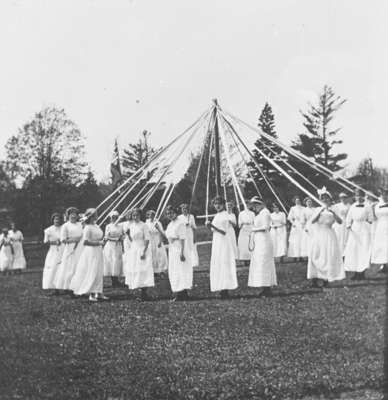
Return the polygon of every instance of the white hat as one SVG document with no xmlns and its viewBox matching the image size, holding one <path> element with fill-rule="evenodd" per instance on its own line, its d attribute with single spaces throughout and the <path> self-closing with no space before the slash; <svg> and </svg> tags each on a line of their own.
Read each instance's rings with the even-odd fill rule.
<svg viewBox="0 0 388 400">
<path fill-rule="evenodd" d="M 253 196 L 255 197 L 251 198 L 250 203 L 257 204 L 264 204 L 264 202 L 257 196 Z"/>
</svg>

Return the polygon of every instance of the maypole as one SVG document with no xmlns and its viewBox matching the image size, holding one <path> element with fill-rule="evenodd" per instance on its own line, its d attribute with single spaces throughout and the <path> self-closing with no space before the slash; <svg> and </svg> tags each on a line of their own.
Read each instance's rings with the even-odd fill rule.
<svg viewBox="0 0 388 400">
<path fill-rule="evenodd" d="M 214 138 L 215 160 L 215 165 L 216 185 L 216 195 L 219 196 L 222 194 L 221 173 L 220 149 L 220 139 L 218 121 L 218 103 L 217 99 L 213 99 L 214 109 L 213 107 L 213 112 L 212 116 L 214 120 Z"/>
</svg>

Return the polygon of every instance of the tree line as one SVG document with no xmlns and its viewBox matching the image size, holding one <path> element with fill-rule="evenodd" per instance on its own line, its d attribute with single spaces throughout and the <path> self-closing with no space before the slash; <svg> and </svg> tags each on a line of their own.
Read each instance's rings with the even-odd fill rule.
<svg viewBox="0 0 388 400">
<path fill-rule="evenodd" d="M 85 139 L 75 122 L 71 120 L 63 109 L 55 107 L 47 107 L 37 113 L 19 129 L 17 133 L 9 138 L 5 146 L 6 156 L 0 164 L 0 223 L 5 223 L 7 218 L 12 218 L 29 235 L 38 235 L 48 224 L 53 211 L 62 211 L 70 205 L 76 205 L 82 210 L 99 203 L 124 179 L 143 166 L 157 150 L 151 143 L 151 132 L 144 130 L 137 142 L 128 144 L 120 153 L 116 142 L 113 151 L 115 157 L 111 165 L 112 180 L 107 183 L 97 182 L 85 158 Z M 333 171 L 343 170 L 348 154 L 337 151 L 337 146 L 342 143 L 340 136 L 340 128 L 335 127 L 335 117 L 347 100 L 335 94 L 331 87 L 325 85 L 316 104 L 310 104 L 301 113 L 303 129 L 292 143 L 292 147 L 317 161 Z M 296 159 L 289 158 L 272 142 L 258 134 L 258 138 L 252 151 L 255 159 L 248 162 L 249 174 L 245 180 L 244 193 L 247 197 L 254 195 L 258 186 L 263 197 L 272 201 L 276 199 L 267 183 L 273 186 L 281 201 L 289 206 L 293 197 L 299 191 L 263 157 L 261 152 L 273 159 L 304 186 L 313 189 L 307 182 L 312 182 L 318 187 L 325 183 L 330 189 L 330 182 L 325 181 L 310 168 Z M 192 198 L 192 190 L 198 165 L 200 161 L 200 154 L 192 154 L 190 166 L 175 191 L 172 200 L 177 204 L 183 202 L 191 203 L 194 212 L 203 212 L 206 194 L 207 166 L 208 160 L 204 159 L 199 176 L 195 198 Z M 360 163 L 354 179 L 368 190 L 376 191 L 379 186 L 387 181 L 387 171 L 374 167 L 372 159 L 367 158 Z M 260 113 L 257 125 L 267 134 L 278 140 L 274 113 L 270 104 L 266 103 Z M 215 172 L 213 166 L 210 170 L 211 178 L 211 192 L 214 192 Z M 155 206 L 159 200 L 157 193 L 150 205 Z M 229 190 L 228 197 L 233 198 L 233 193 Z M 211 144 L 205 143 L 204 151 Z"/>
</svg>

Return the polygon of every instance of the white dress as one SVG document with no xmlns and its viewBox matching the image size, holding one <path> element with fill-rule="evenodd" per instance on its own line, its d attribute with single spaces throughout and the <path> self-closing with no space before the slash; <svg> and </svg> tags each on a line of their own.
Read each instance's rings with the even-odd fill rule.
<svg viewBox="0 0 388 400">
<path fill-rule="evenodd" d="M 316 211 L 316 207 L 305 207 L 304 209 L 304 213 L 305 225 L 303 231 L 302 243 L 303 249 L 303 254 L 305 254 L 305 256 L 308 256 L 310 247 L 314 232 L 314 224 L 311 224 L 311 222 L 312 218 Z"/>
<path fill-rule="evenodd" d="M 381 265 L 388 264 L 388 203 L 381 202 L 375 206 L 375 215 L 377 219 L 375 225 L 376 225 L 372 248 L 372 252 L 371 263 Z"/>
<path fill-rule="evenodd" d="M 229 224 L 227 232 L 227 235 L 231 245 L 233 247 L 235 259 L 238 259 L 238 250 L 237 243 L 236 234 L 234 226 L 236 226 L 237 222 L 236 217 L 234 213 L 228 213 L 229 220 Z"/>
<path fill-rule="evenodd" d="M 370 267 L 371 253 L 371 225 L 370 223 L 373 219 L 372 210 L 363 204 L 352 204 L 347 215 L 346 223 L 347 229 L 349 226 L 348 233 L 347 242 L 345 247 L 344 258 L 345 271 L 362 272 Z"/>
<path fill-rule="evenodd" d="M 84 245 L 75 272 L 71 280 L 70 289 L 77 295 L 81 295 L 93 293 L 103 293 L 103 287 L 104 258 L 102 246 L 94 246 Z M 95 224 L 89 224 L 84 227 L 83 233 L 82 242 L 89 241 L 101 241 L 103 238 L 103 231 Z"/>
<path fill-rule="evenodd" d="M 212 222 L 213 225 L 226 233 L 226 236 L 213 229 L 213 236 L 210 265 L 210 291 L 216 291 L 234 289 L 238 286 L 237 281 L 236 266 L 236 262 L 234 254 L 234 250 L 227 235 L 228 228 L 230 224 L 229 219 L 229 215 L 225 210 L 216 214 Z"/>
<path fill-rule="evenodd" d="M 125 282 L 128 286 L 129 289 L 143 288 L 154 286 L 154 274 L 152 264 L 152 260 L 150 244 L 146 252 L 144 261 L 141 258 L 145 248 L 145 242 L 150 240 L 150 234 L 147 226 L 144 222 L 140 221 L 138 222 L 132 222 L 129 229 L 130 233 L 131 241 L 130 247 L 124 261 L 124 270 Z"/>
<path fill-rule="evenodd" d="M 252 232 L 254 246 L 250 263 L 248 282 L 248 286 L 253 287 L 269 287 L 277 285 L 277 281 L 274 257 L 273 244 L 270 233 L 271 221 L 271 215 L 268 209 L 263 208 L 255 218 L 254 221 L 253 229 L 265 229 L 265 232 Z"/>
<path fill-rule="evenodd" d="M 307 276 L 308 279 L 312 279 L 316 278 L 325 280 L 330 282 L 332 281 L 344 279 L 345 275 L 342 257 L 337 237 L 332 227 L 335 221 L 333 214 L 328 210 L 324 210 L 315 224 L 313 237 L 311 242 L 308 259 Z M 322 208 L 323 207 L 319 207 L 315 212 L 313 219 Z"/>
<path fill-rule="evenodd" d="M 337 237 L 341 251 L 341 254 L 344 254 L 347 235 L 346 220 L 346 219 L 350 206 L 349 204 L 345 204 L 341 202 L 334 205 L 333 209 L 336 213 L 342 220 L 343 222 L 342 224 L 334 223 L 333 228 L 337 236 Z"/>
<path fill-rule="evenodd" d="M 123 275 L 123 244 L 122 240 L 124 237 L 123 225 L 115 223 L 111 223 L 106 226 L 105 231 L 105 239 L 112 239 L 106 241 L 103 249 L 104 259 L 104 276 L 109 276 L 118 277 Z"/>
<path fill-rule="evenodd" d="M 129 250 L 131 244 L 128 235 L 125 233 L 129 230 L 131 223 L 132 225 L 132 221 L 125 221 L 119 224 L 123 227 L 122 228 L 124 233 L 125 234 L 123 243 L 124 253 L 124 257 L 125 257 Z"/>
<path fill-rule="evenodd" d="M 1 247 L 0 252 L 0 272 L 8 270 L 12 269 L 13 257 L 12 251 L 11 247 L 12 243 L 10 238 L 8 236 L 6 239 L 2 233 L 0 236 L 0 243 Z"/>
<path fill-rule="evenodd" d="M 188 251 L 186 247 L 186 235 L 187 231 L 184 223 L 177 218 L 169 223 L 165 233 L 168 239 L 169 243 L 168 272 L 169 279 L 172 292 L 178 292 L 192 288 L 193 276 L 193 268 L 188 255 Z M 185 240 L 184 252 L 185 260 L 183 263 L 180 258 L 181 254 L 181 240 Z"/>
<path fill-rule="evenodd" d="M 246 260 L 244 261 L 250 260 L 251 256 L 251 252 L 249 250 L 249 240 L 254 220 L 255 215 L 251 210 L 245 209 L 239 213 L 238 220 L 238 225 L 240 229 L 238 240 L 238 259 L 241 260 Z"/>
<path fill-rule="evenodd" d="M 42 289 L 55 289 L 55 277 L 57 273 L 59 266 L 61 262 L 64 246 L 61 242 L 59 245 L 53 244 L 49 244 L 49 248 L 46 256 L 45 261 L 42 278 Z M 53 242 L 60 241 L 61 233 L 61 226 L 52 225 L 44 230 L 44 243 L 48 243 Z"/>
<path fill-rule="evenodd" d="M 291 207 L 288 218 L 292 225 L 289 238 L 288 256 L 294 258 L 299 258 L 307 256 L 307 247 L 304 242 L 304 228 L 306 220 L 305 219 L 305 207 L 300 205 L 296 205 Z"/>
<path fill-rule="evenodd" d="M 287 251 L 287 237 L 286 220 L 286 216 L 284 212 L 280 211 L 278 212 L 273 212 L 271 215 L 271 229 L 270 233 L 272 240 L 273 245 L 274 257 L 282 257 L 286 255 Z"/>
<path fill-rule="evenodd" d="M 153 268 L 154 273 L 160 273 L 166 271 L 168 267 L 167 253 L 160 233 L 156 227 L 155 223 L 150 220 L 147 220 L 146 223 L 150 233 L 150 244 L 149 244 L 151 251 L 152 262 Z M 160 222 L 156 222 L 156 223 L 163 232 L 163 228 Z"/>
<path fill-rule="evenodd" d="M 195 242 L 194 244 L 194 229 L 197 229 L 194 216 L 190 214 L 186 216 L 182 214 L 178 216 L 178 218 L 181 222 L 185 224 L 186 230 L 186 245 L 188 248 L 188 253 L 190 256 L 191 262 L 193 267 L 195 267 L 199 265 L 199 259 L 198 255 L 197 246 Z"/>
<path fill-rule="evenodd" d="M 69 239 L 79 240 L 77 243 L 64 244 L 64 248 L 61 261 L 59 264 L 57 272 L 54 281 L 55 289 L 69 290 L 71 280 L 75 272 L 77 264 L 81 254 L 83 245 L 81 241 L 83 233 L 82 226 L 80 222 L 73 223 L 69 221 L 62 225 L 61 232 L 61 241 Z"/>
<path fill-rule="evenodd" d="M 13 246 L 14 252 L 12 267 L 13 270 L 20 269 L 25 269 L 26 267 L 26 260 L 24 255 L 23 246 L 22 241 L 23 243 L 24 238 L 22 232 L 18 230 L 15 233 L 13 230 L 9 230 L 9 231 L 8 235 L 11 240 Z"/>
</svg>

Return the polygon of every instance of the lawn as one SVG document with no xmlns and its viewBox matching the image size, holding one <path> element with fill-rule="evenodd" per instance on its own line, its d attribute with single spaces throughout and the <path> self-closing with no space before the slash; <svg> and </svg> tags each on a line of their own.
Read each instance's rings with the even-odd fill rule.
<svg viewBox="0 0 388 400">
<path fill-rule="evenodd" d="M 74 300 L 67 296 L 50 297 L 40 289 L 41 272 L 37 270 L 17 276 L 0 276 L 1 309 L 0 314 L 0 399 L 245 399 L 310 399 L 323 398 L 378 399 L 384 382 L 383 365 L 385 302 L 385 279 L 373 269 L 369 272 L 367 281 L 358 283 L 349 281 L 338 283 L 327 289 L 310 289 L 305 277 L 305 264 L 287 264 L 277 267 L 279 284 L 272 298 L 258 298 L 255 290 L 246 288 L 247 268 L 239 268 L 239 288 L 230 300 L 221 300 L 209 291 L 209 276 L 205 267 L 195 273 L 191 301 L 171 303 L 168 299 L 170 295 L 167 280 L 161 278 L 152 293 L 154 301 L 143 303 L 136 301 L 137 293 L 110 289 L 110 282 L 106 281 L 106 293 L 111 299 L 105 303 L 89 304 L 86 299 Z M 203 268 L 208 258 L 209 246 L 200 247 Z"/>
</svg>

